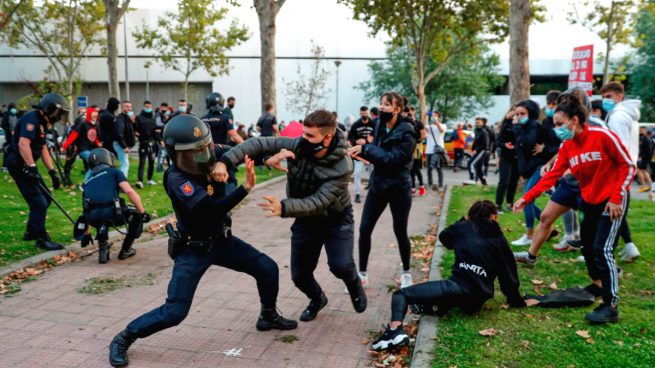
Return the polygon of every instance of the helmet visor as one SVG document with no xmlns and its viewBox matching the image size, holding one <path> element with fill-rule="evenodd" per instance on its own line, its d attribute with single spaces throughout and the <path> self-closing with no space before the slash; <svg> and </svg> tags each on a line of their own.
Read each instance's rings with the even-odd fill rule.
<svg viewBox="0 0 655 368">
<path fill-rule="evenodd" d="M 204 175 L 208 174 L 210 169 L 216 161 L 216 157 L 214 151 L 214 147 L 213 143 L 203 147 L 190 150 L 176 151 L 176 158 L 175 162 L 177 167 L 183 171 L 193 175 Z"/>
</svg>

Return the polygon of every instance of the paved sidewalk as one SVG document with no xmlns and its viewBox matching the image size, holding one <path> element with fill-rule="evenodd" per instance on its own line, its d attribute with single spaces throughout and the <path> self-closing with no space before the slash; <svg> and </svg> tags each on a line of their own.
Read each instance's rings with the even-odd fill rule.
<svg viewBox="0 0 655 368">
<path fill-rule="evenodd" d="M 388 209 L 380 219 L 374 233 L 369 269 L 371 284 L 367 291 L 369 302 L 367 311 L 362 314 L 355 313 L 341 281 L 336 279 L 329 271 L 323 253 L 316 274 L 329 299 L 329 303 L 316 320 L 308 323 L 300 322 L 298 330 L 259 332 L 254 327 L 260 308 L 254 280 L 248 276 L 218 267 L 211 267 L 199 284 L 190 314 L 182 324 L 136 342 L 130 350 L 130 367 L 364 367 L 369 365 L 368 346 L 361 343 L 369 330 L 380 330 L 380 324 L 388 320 L 390 298 L 386 285 L 394 282 L 401 269 L 397 246 L 393 234 L 390 214 Z M 63 266 L 47 273 L 35 281 L 22 284 L 22 291 L 10 298 L 0 296 L 0 367 L 107 367 L 108 345 L 112 337 L 134 318 L 162 304 L 166 296 L 166 289 L 172 263 L 166 253 L 166 238 L 137 244 L 137 256 L 124 261 L 117 261 L 116 245 L 109 264 L 99 265 L 95 254 L 79 262 Z M 291 219 L 267 219 L 256 205 L 260 198 L 248 197 L 245 204 L 234 213 L 234 233 L 266 253 L 277 262 L 280 268 L 280 291 L 278 306 L 285 316 L 296 319 L 309 301 L 291 283 L 289 265 Z M 82 294 L 77 291 L 91 277 L 126 277 L 142 279 L 149 274 L 156 275 L 151 285 L 139 285 L 99 295 Z M 434 208 L 437 196 L 430 192 L 427 197 L 414 199 L 410 219 L 409 235 L 426 233 L 430 223 L 435 223 Z M 285 181 L 266 189 L 266 193 L 283 197 Z M 355 219 L 358 226 L 363 204 L 355 204 Z M 231 349 L 241 350 L 238 357 L 229 357 L 223 353 Z M 281 341 L 284 335 L 294 335 L 298 340 L 291 343 Z M 254 193 L 258 197 L 265 193 Z"/>
</svg>

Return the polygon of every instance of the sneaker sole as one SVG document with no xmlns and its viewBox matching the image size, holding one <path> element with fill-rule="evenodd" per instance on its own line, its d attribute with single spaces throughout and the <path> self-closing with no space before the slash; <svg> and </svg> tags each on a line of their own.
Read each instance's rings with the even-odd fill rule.
<svg viewBox="0 0 655 368">
<path fill-rule="evenodd" d="M 386 350 L 393 347 L 398 347 L 407 345 L 410 341 L 409 336 L 405 335 L 400 335 L 398 336 L 392 340 L 385 341 L 383 342 L 379 342 L 377 347 L 373 346 L 372 347 L 373 350 L 377 351 Z M 396 339 L 400 338 L 398 341 Z"/>
</svg>

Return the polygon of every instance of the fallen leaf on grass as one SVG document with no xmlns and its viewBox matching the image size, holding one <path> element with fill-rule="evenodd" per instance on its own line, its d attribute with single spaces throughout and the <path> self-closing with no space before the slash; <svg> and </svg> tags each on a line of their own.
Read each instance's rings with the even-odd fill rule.
<svg viewBox="0 0 655 368">
<path fill-rule="evenodd" d="M 577 335 L 586 339 L 591 338 L 588 331 L 586 330 L 580 330 L 576 331 L 576 333 Z"/>
<path fill-rule="evenodd" d="M 485 336 L 494 336 L 498 333 L 497 332 L 494 328 L 488 328 L 490 329 L 486 329 L 478 331 L 480 335 Z"/>
<path fill-rule="evenodd" d="M 550 284 L 549 287 L 552 290 L 558 290 L 558 287 L 556 283 L 554 282 Z"/>
<path fill-rule="evenodd" d="M 537 295 L 542 296 L 544 295 L 540 290 L 538 287 L 534 287 L 533 290 Z"/>
<path fill-rule="evenodd" d="M 364 345 L 368 345 L 370 342 L 371 341 L 367 338 L 365 338 L 361 340 L 361 343 Z"/>
<path fill-rule="evenodd" d="M 542 285 L 544 282 L 541 280 L 536 279 L 532 279 L 531 281 L 533 285 Z"/>
<path fill-rule="evenodd" d="M 500 308 L 505 310 L 509 309 L 509 305 L 504 303 L 502 304 L 500 304 Z"/>
</svg>

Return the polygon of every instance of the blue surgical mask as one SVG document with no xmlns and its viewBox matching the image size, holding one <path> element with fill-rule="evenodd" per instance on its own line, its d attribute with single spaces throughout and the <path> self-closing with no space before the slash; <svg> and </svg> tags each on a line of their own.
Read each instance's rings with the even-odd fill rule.
<svg viewBox="0 0 655 368">
<path fill-rule="evenodd" d="M 152 113 L 153 109 L 152 111 L 152 108 L 144 108 L 144 112 L 148 113 Z"/>
<path fill-rule="evenodd" d="M 187 108 L 186 106 L 178 106 L 178 111 L 183 113 L 186 112 Z"/>
<path fill-rule="evenodd" d="M 521 117 L 523 118 L 519 118 L 519 120 L 518 120 L 520 124 L 527 124 L 529 120 L 529 118 L 527 117 Z"/>
<path fill-rule="evenodd" d="M 12 115 L 16 115 L 17 114 L 17 110 L 16 108 L 12 108 L 11 107 L 10 112 Z"/>
<path fill-rule="evenodd" d="M 127 116 L 131 118 L 132 116 L 133 118 L 134 113 L 133 111 L 129 111 L 125 114 L 127 114 Z"/>
<path fill-rule="evenodd" d="M 167 109 L 164 113 L 164 115 L 169 116 L 170 115 L 170 111 L 168 110 Z"/>
<path fill-rule="evenodd" d="M 601 116 L 600 116 L 596 114 L 591 114 L 590 116 L 594 118 L 601 119 Z"/>
<path fill-rule="evenodd" d="M 602 107 L 604 111 L 609 112 L 615 107 L 615 101 L 612 99 L 604 98 L 602 101 Z"/>
<path fill-rule="evenodd" d="M 546 116 L 550 118 L 553 117 L 554 113 L 554 109 L 546 107 L 544 110 Z"/>
<path fill-rule="evenodd" d="M 572 138 L 574 135 L 573 131 L 569 130 L 566 124 L 563 125 L 554 129 L 555 135 L 562 141 L 564 141 Z"/>
</svg>

